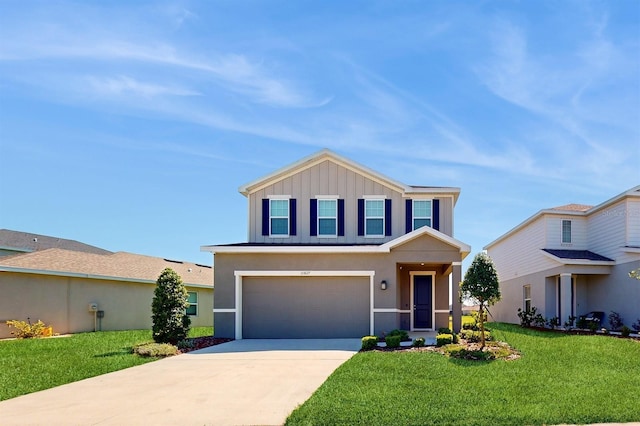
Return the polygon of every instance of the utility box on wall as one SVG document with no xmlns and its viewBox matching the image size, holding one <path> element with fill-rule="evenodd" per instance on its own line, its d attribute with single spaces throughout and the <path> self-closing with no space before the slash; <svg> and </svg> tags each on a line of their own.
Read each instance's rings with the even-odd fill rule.
<svg viewBox="0 0 640 426">
<path fill-rule="evenodd" d="M 96 303 L 90 303 L 89 306 L 89 312 L 94 312 L 98 311 L 98 304 Z"/>
</svg>

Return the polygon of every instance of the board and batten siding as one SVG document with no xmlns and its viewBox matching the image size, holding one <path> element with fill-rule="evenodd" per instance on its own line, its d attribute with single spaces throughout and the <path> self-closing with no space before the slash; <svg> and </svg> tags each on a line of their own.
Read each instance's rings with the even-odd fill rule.
<svg viewBox="0 0 640 426">
<path fill-rule="evenodd" d="M 541 249 L 545 248 L 546 238 L 545 232 L 546 228 L 545 217 L 543 216 L 506 239 L 495 244 L 487 250 L 495 265 L 500 281 L 506 281 L 517 277 L 534 273 L 558 266 L 558 264 L 544 255 Z"/>
<path fill-rule="evenodd" d="M 627 222 L 628 200 L 623 200 L 615 204 L 602 210 L 596 212 L 588 217 L 589 231 L 589 250 L 601 255 L 615 260 L 619 263 L 625 263 L 630 261 L 637 260 L 637 255 L 631 255 L 622 251 L 622 247 L 626 245 L 627 239 Z"/>
<path fill-rule="evenodd" d="M 556 249 L 588 250 L 588 239 L 587 235 L 588 225 L 586 218 L 574 216 L 548 215 L 546 218 L 546 227 L 547 231 L 545 248 Z M 562 243 L 562 223 L 565 219 L 571 221 L 571 243 Z"/>
<path fill-rule="evenodd" d="M 405 198 L 402 193 L 354 171 L 330 161 L 324 161 L 249 194 L 249 230 L 248 241 L 256 243 L 329 243 L 333 244 L 348 243 L 369 243 L 374 244 L 386 242 L 405 234 Z M 318 196 L 337 196 L 344 201 L 344 235 L 332 238 L 323 238 L 310 235 L 310 200 Z M 262 199 L 278 196 L 289 196 L 296 200 L 296 235 L 283 238 L 262 235 Z M 358 199 L 375 195 L 391 200 L 392 235 L 379 238 L 358 236 Z M 453 221 L 453 201 L 451 197 L 440 197 L 440 231 L 448 235 L 452 235 Z"/>
</svg>

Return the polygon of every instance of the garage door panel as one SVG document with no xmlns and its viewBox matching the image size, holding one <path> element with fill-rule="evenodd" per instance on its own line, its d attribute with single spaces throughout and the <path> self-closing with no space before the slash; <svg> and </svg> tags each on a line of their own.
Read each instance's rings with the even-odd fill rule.
<svg viewBox="0 0 640 426">
<path fill-rule="evenodd" d="M 245 277 L 243 281 L 243 338 L 326 338 L 361 337 L 369 333 L 369 279 L 365 277 Z"/>
</svg>

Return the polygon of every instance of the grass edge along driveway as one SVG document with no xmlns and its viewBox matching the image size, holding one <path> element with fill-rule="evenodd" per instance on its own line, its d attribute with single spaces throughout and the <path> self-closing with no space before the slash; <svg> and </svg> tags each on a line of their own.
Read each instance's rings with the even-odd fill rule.
<svg viewBox="0 0 640 426">
<path fill-rule="evenodd" d="M 523 358 L 513 361 L 497 361 L 487 362 L 450 359 L 433 352 L 373 352 L 359 353 L 337 369 L 312 397 L 290 415 L 286 425 L 311 424 L 354 424 L 381 425 L 394 424 L 417 425 L 430 424 L 475 425 L 574 424 L 640 421 L 638 398 L 640 394 L 640 342 L 606 336 L 582 336 L 536 331 L 509 324 L 491 323 L 494 336 L 521 351 Z"/>
<path fill-rule="evenodd" d="M 151 330 L 128 330 L 79 333 L 64 337 L 12 340 L 0 340 L 0 401 L 65 384 L 157 360 L 158 358 L 145 358 L 131 353 L 132 346 L 153 340 Z M 192 327 L 189 337 L 209 336 L 213 334 L 213 327 Z"/>
</svg>

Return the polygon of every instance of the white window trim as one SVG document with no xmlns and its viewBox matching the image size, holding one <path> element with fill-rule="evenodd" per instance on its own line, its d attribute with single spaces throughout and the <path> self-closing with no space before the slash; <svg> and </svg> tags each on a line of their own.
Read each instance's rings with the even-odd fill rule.
<svg viewBox="0 0 640 426">
<path fill-rule="evenodd" d="M 386 209 L 385 203 L 386 197 L 381 197 L 380 196 L 373 198 L 369 198 L 365 197 L 364 208 L 364 233 L 365 238 L 385 238 L 385 228 L 386 224 L 385 211 L 385 207 Z M 382 201 L 382 217 L 375 216 L 371 217 L 367 216 L 367 201 Z M 367 221 L 368 218 L 373 219 L 382 219 L 382 234 L 368 234 Z"/>
<path fill-rule="evenodd" d="M 433 228 L 433 199 L 412 199 L 412 230 L 420 229 L 415 227 L 415 220 L 418 219 L 429 219 L 430 224 L 428 226 L 432 228 Z M 415 214 L 415 210 L 414 206 L 416 201 L 425 202 L 423 201 L 428 201 L 430 202 L 430 206 L 431 216 L 426 217 L 420 216 L 416 216 Z"/>
<path fill-rule="evenodd" d="M 570 245 L 573 243 L 573 239 L 572 220 L 568 219 L 562 219 L 561 222 L 561 244 L 566 245 Z M 564 230 L 564 226 L 565 222 L 569 222 L 569 241 L 565 241 L 564 238 L 565 235 Z"/>
<path fill-rule="evenodd" d="M 317 203 L 316 209 L 316 227 L 317 231 L 316 233 L 318 238 L 326 238 L 333 239 L 337 238 L 338 234 L 338 197 L 332 198 L 325 196 L 321 196 L 321 198 L 315 197 L 320 201 L 335 201 L 335 216 L 331 217 L 320 217 L 320 202 Z M 335 234 L 320 234 L 320 219 L 335 219 Z"/>
<path fill-rule="evenodd" d="M 291 210 L 290 202 L 291 196 L 280 196 L 278 197 L 269 197 L 269 238 L 290 238 L 290 208 Z M 286 216 L 273 216 L 271 213 L 271 201 L 287 201 L 287 213 L 286 217 L 287 221 L 287 230 L 286 234 L 272 234 L 272 219 L 282 219 Z"/>
<path fill-rule="evenodd" d="M 191 306 L 195 305 L 196 309 L 196 313 L 192 315 L 187 315 L 190 317 L 195 317 L 199 316 L 199 304 L 198 299 L 199 301 L 199 296 L 197 291 L 188 291 L 188 293 L 194 293 L 196 296 L 196 302 L 194 303 L 189 302 L 190 307 Z"/>
<path fill-rule="evenodd" d="M 531 285 L 529 284 L 525 284 L 527 285 L 523 285 L 523 310 L 527 311 L 526 310 L 526 302 L 528 299 L 530 307 L 532 306 L 531 300 L 532 302 L 531 291 Z M 527 287 L 529 291 L 529 296 L 527 299 Z"/>
</svg>

